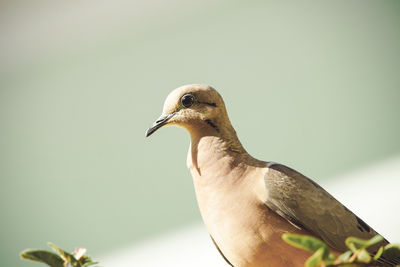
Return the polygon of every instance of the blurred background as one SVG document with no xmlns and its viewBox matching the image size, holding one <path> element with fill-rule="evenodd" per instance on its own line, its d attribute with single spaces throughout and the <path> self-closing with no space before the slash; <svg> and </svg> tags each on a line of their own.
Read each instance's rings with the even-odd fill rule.
<svg viewBox="0 0 400 267">
<path fill-rule="evenodd" d="M 224 266 L 202 225 L 186 160 L 190 137 L 183 129 L 167 127 L 145 140 L 144 132 L 160 114 L 165 97 L 173 89 L 186 83 L 207 83 L 218 89 L 224 98 L 233 124 L 243 144 L 253 156 L 289 165 L 340 195 L 365 220 L 389 239 L 400 242 L 398 226 L 400 205 L 397 197 L 400 180 L 400 1 L 241 1 L 127 0 L 45 1 L 2 1 L 0 8 L 0 266 L 30 266 L 35 264 L 19 260 L 18 252 L 26 248 L 45 248 L 48 240 L 67 250 L 80 246 L 88 248 L 90 256 L 103 261 L 102 266 L 158 266 L 149 261 L 178 252 L 189 259 L 184 266 L 194 266 L 200 259 L 216 266 Z M 116 255 L 122 260 L 122 255 L 142 255 L 140 263 L 131 258 L 117 264 Z M 165 259 L 162 266 L 179 266 Z"/>
</svg>

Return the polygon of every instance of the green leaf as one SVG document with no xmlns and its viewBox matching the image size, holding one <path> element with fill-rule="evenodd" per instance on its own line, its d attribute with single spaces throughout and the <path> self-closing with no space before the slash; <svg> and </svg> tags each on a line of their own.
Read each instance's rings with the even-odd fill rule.
<svg viewBox="0 0 400 267">
<path fill-rule="evenodd" d="M 321 264 L 324 252 L 324 248 L 322 247 L 318 249 L 317 249 L 314 254 L 307 259 L 305 263 L 305 267 L 314 267 L 321 266 Z"/>
<path fill-rule="evenodd" d="M 321 240 L 311 236 L 306 235 L 294 234 L 286 233 L 282 235 L 282 239 L 287 243 L 295 247 L 312 252 L 316 252 L 317 250 L 322 249 L 322 259 L 324 259 L 328 258 L 329 254 L 329 249 L 327 245 L 322 241 Z"/>
<path fill-rule="evenodd" d="M 383 241 L 385 239 L 382 236 L 377 234 L 378 235 L 376 235 L 367 241 L 366 247 L 364 248 L 367 248 L 374 245 L 379 243 Z"/>
<path fill-rule="evenodd" d="M 376 261 L 379 259 L 382 254 L 384 250 L 385 249 L 381 246 L 374 256 L 373 259 Z"/>
<path fill-rule="evenodd" d="M 24 259 L 44 263 L 52 267 L 64 267 L 64 261 L 61 257 L 54 253 L 48 251 L 42 250 L 26 250 L 22 252 L 21 253 L 20 255 L 22 259 Z"/>
<path fill-rule="evenodd" d="M 354 252 L 359 249 L 363 248 L 367 248 L 371 246 L 380 243 L 382 240 L 383 242 L 383 237 L 379 235 L 377 235 L 372 238 L 368 240 L 366 240 L 354 237 L 350 237 L 346 238 L 345 243 L 348 248 L 353 252 Z"/>
<path fill-rule="evenodd" d="M 84 255 L 78 260 L 81 262 L 81 263 L 83 267 L 86 267 L 91 265 L 98 264 L 98 262 L 92 261 L 91 257 Z"/>
<path fill-rule="evenodd" d="M 400 244 L 389 244 L 385 246 L 382 255 L 382 257 L 384 257 L 389 260 L 396 259 L 394 258 L 400 257 Z"/>
<path fill-rule="evenodd" d="M 366 249 L 364 248 L 358 251 L 357 257 L 357 261 L 360 262 L 365 263 L 369 263 L 371 260 L 372 259 L 370 255 Z"/>
<path fill-rule="evenodd" d="M 336 260 L 336 256 L 334 254 L 330 253 L 328 257 L 323 259 L 326 265 L 327 266 L 329 266 L 333 265 L 333 264 Z"/>
<path fill-rule="evenodd" d="M 96 264 L 98 264 L 98 262 L 95 262 L 91 261 L 93 262 L 88 262 L 83 264 L 82 266 L 85 267 Z"/>
<path fill-rule="evenodd" d="M 352 251 L 347 251 L 342 254 L 338 256 L 337 261 L 340 262 L 345 262 L 349 259 L 352 254 Z"/>
<path fill-rule="evenodd" d="M 66 252 L 55 245 L 51 243 L 48 243 L 49 248 L 50 247 L 58 253 L 60 254 L 61 258 L 65 261 L 69 263 L 74 267 L 82 267 L 81 263 L 71 254 L 67 252 Z"/>
</svg>

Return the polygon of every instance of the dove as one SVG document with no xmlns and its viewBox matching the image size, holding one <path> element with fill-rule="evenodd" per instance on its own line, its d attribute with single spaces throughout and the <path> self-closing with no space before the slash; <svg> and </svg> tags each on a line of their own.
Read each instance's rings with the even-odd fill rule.
<svg viewBox="0 0 400 267">
<path fill-rule="evenodd" d="M 183 127 L 190 133 L 190 145 L 187 157 L 187 165 L 190 170 L 201 215 L 214 244 L 228 264 L 239 267 L 272 266 L 302 266 L 311 253 L 291 246 L 284 242 L 281 237 L 283 233 L 307 234 L 318 238 L 327 243 L 333 253 L 338 254 L 348 250 L 345 244 L 345 239 L 350 236 L 366 239 L 373 237 L 378 233 L 315 182 L 298 172 L 284 165 L 275 162 L 258 160 L 250 155 L 242 145 L 229 119 L 224 101 L 219 93 L 211 86 L 199 84 L 190 84 L 175 89 L 167 97 L 164 104 L 162 114 L 146 132 L 146 138 L 162 127 L 172 125 Z M 380 245 L 389 244 L 385 239 Z M 265 147 L 267 148 L 269 140 L 265 140 Z M 389 267 L 393 264 L 386 262 Z"/>
</svg>

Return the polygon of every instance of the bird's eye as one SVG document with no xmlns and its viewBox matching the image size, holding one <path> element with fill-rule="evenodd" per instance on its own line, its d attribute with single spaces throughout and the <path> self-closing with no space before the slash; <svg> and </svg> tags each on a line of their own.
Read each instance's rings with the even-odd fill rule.
<svg viewBox="0 0 400 267">
<path fill-rule="evenodd" d="M 195 101 L 195 97 L 191 94 L 186 94 L 182 96 L 181 100 L 181 104 L 186 108 L 188 108 L 193 105 Z"/>
</svg>

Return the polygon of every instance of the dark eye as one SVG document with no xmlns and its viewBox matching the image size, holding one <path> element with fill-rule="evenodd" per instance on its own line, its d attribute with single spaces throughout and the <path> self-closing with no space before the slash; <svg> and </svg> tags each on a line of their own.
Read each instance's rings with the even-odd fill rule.
<svg viewBox="0 0 400 267">
<path fill-rule="evenodd" d="M 181 100 L 181 104 L 186 108 L 188 108 L 193 105 L 195 101 L 195 97 L 191 94 L 186 94 L 182 96 Z"/>
</svg>

